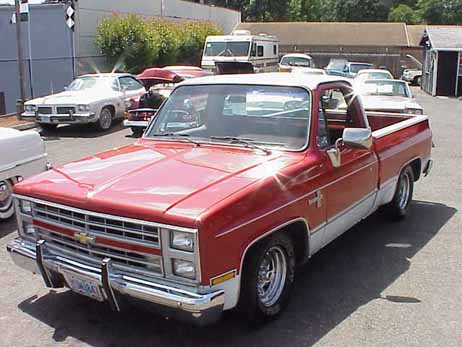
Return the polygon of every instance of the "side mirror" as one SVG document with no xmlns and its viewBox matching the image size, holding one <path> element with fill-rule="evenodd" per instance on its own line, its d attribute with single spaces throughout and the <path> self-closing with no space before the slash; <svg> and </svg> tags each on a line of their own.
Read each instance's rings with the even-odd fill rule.
<svg viewBox="0 0 462 347">
<path fill-rule="evenodd" d="M 360 128 L 345 128 L 343 132 L 343 136 L 342 140 L 345 145 L 352 148 L 370 150 L 372 146 L 373 141 L 372 140 L 372 132 L 370 129 Z"/>
</svg>

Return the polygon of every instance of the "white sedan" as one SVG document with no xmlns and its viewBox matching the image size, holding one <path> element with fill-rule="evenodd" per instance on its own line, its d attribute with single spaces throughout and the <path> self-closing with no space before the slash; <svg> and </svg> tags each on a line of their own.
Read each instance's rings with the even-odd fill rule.
<svg viewBox="0 0 462 347">
<path fill-rule="evenodd" d="M 146 91 L 143 85 L 133 76 L 129 74 L 111 73 L 106 74 L 91 74 L 78 77 L 63 92 L 31 100 L 25 103 L 25 112 L 20 115 L 20 119 L 34 120 L 39 123 L 43 129 L 48 130 L 55 128 L 59 124 L 82 124 L 93 123 L 102 131 L 109 129 L 115 119 L 123 117 L 126 109 L 126 104 L 130 98 L 143 95 Z"/>
<path fill-rule="evenodd" d="M 14 209 L 12 193 L 14 184 L 23 179 L 44 171 L 50 167 L 47 161 L 47 155 L 44 143 L 39 134 L 34 131 L 23 131 L 7 128 L 0 128 L 0 147 L 1 151 L 0 160 L 0 220 L 4 220 L 10 218 L 13 214 Z"/>
<path fill-rule="evenodd" d="M 394 113 L 402 113 L 415 114 L 419 115 L 423 114 L 423 108 L 416 101 L 412 94 L 408 85 L 405 81 L 386 79 L 380 80 L 367 80 L 362 83 L 355 86 L 355 91 L 362 96 L 363 106 L 366 111 Z"/>
</svg>

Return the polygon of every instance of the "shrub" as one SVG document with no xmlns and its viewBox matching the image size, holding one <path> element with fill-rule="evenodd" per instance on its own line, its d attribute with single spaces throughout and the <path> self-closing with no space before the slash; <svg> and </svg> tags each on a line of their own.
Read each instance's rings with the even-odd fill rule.
<svg viewBox="0 0 462 347">
<path fill-rule="evenodd" d="M 221 30 L 212 23 L 203 21 L 196 21 L 178 22 L 156 18 L 146 19 L 133 15 L 113 15 L 102 20 L 98 26 L 97 31 L 96 44 L 109 61 L 116 68 L 135 73 L 142 71 L 147 67 L 181 64 L 199 64 L 202 50 L 207 36 L 221 34 Z"/>
</svg>

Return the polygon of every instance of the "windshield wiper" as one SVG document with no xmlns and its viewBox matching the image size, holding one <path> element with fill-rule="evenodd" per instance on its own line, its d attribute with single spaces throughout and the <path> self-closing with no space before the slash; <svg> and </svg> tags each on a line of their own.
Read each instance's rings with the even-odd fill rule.
<svg viewBox="0 0 462 347">
<path fill-rule="evenodd" d="M 168 133 L 162 133 L 152 134 L 149 136 L 156 137 L 171 137 L 175 138 L 176 137 L 180 137 L 188 142 L 195 144 L 196 146 L 200 146 L 200 143 L 197 142 L 189 138 L 190 136 L 190 134 L 186 134 L 170 132 L 166 132 Z"/>
<path fill-rule="evenodd" d="M 216 140 L 223 140 L 228 141 L 232 144 L 242 144 L 249 148 L 257 149 L 258 150 L 262 151 L 267 154 L 270 154 L 271 152 L 270 150 L 255 144 L 253 139 L 229 136 L 212 136 L 209 138 Z M 261 143 L 264 144 L 269 144 L 267 143 Z"/>
</svg>

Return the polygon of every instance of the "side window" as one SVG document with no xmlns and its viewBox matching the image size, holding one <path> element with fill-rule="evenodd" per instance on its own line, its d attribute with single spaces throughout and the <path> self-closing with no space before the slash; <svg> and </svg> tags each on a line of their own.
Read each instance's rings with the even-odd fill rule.
<svg viewBox="0 0 462 347">
<path fill-rule="evenodd" d="M 317 143 L 319 148 L 324 149 L 328 148 L 331 144 L 330 142 L 328 124 L 327 119 L 325 115 L 325 113 L 321 107 L 318 111 L 318 126 Z"/>
<path fill-rule="evenodd" d="M 143 86 L 135 79 L 131 77 L 127 76 L 128 77 L 123 77 L 119 78 L 119 81 L 122 89 L 133 91 L 131 90 L 137 90 L 143 88 Z"/>
<path fill-rule="evenodd" d="M 273 54 L 276 55 L 277 55 L 277 46 L 275 45 L 273 45 Z"/>
<path fill-rule="evenodd" d="M 263 57 L 264 55 L 264 46 L 257 46 L 257 56 L 259 57 Z"/>
</svg>

